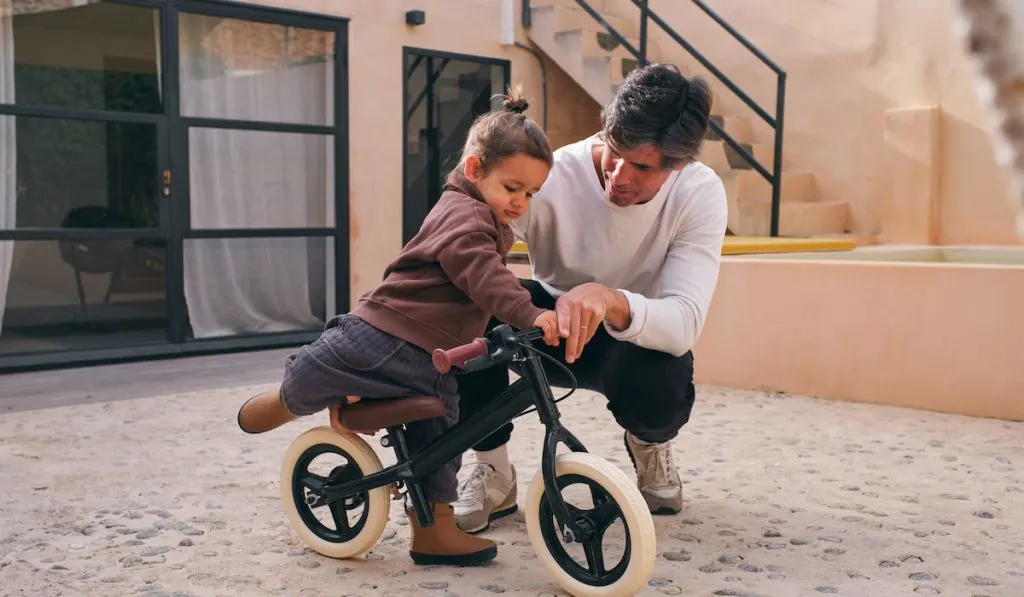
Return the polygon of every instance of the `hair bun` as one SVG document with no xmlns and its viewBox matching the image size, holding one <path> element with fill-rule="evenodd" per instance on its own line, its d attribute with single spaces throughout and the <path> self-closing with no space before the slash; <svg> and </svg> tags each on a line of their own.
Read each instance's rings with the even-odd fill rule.
<svg viewBox="0 0 1024 597">
<path fill-rule="evenodd" d="M 524 98 L 508 98 L 504 100 L 504 108 L 508 111 L 516 113 L 525 113 L 529 106 L 529 102 Z"/>
<path fill-rule="evenodd" d="M 529 103 L 523 94 L 522 85 L 517 85 L 514 89 L 510 89 L 508 95 L 503 96 L 503 106 L 506 111 L 522 114 L 528 109 Z"/>
</svg>

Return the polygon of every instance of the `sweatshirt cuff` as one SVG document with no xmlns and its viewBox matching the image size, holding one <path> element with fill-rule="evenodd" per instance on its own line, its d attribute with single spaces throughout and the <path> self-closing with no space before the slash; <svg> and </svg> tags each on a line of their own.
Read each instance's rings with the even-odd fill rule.
<svg viewBox="0 0 1024 597">
<path fill-rule="evenodd" d="M 545 310 L 536 306 L 528 299 L 524 305 L 513 312 L 508 323 L 517 328 L 523 330 L 533 327 L 533 324 L 536 320 Z"/>
<path fill-rule="evenodd" d="M 647 299 L 642 295 L 630 292 L 622 289 L 617 289 L 625 295 L 629 306 L 631 318 L 630 324 L 625 330 L 617 330 L 610 325 L 606 320 L 604 326 L 606 330 L 612 337 L 622 341 L 632 340 L 641 334 L 646 324 L 647 316 Z"/>
</svg>

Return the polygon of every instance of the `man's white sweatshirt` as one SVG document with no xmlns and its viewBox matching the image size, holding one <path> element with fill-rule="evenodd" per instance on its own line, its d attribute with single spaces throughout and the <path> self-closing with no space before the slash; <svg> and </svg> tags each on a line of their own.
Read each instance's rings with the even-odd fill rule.
<svg viewBox="0 0 1024 597">
<path fill-rule="evenodd" d="M 532 200 L 527 213 L 511 224 L 518 237 L 528 245 L 532 274 L 555 298 L 581 283 L 597 282 L 624 292 L 631 311 L 631 325 L 621 331 L 604 324 L 612 337 L 680 357 L 693 347 L 701 333 L 717 282 L 727 217 L 727 203 L 723 183 L 714 171 L 698 161 L 671 175 L 651 202 L 622 208 L 608 201 L 592 159 L 593 136 L 558 149 L 550 176 Z"/>
</svg>

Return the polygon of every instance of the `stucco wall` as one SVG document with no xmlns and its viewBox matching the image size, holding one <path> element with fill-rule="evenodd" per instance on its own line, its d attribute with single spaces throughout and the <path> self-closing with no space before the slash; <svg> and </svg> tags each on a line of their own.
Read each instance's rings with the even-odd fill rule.
<svg viewBox="0 0 1024 597">
<path fill-rule="evenodd" d="M 906 228 L 908 223 L 886 218 L 925 217 L 919 210 L 900 209 L 907 177 L 921 177 L 913 155 L 901 165 L 890 160 L 901 147 L 886 147 L 886 112 L 916 106 L 939 106 L 938 129 L 927 134 L 937 140 L 933 162 L 936 173 L 934 238 L 940 244 L 979 243 L 1020 243 L 1014 228 L 1006 174 L 997 167 L 985 125 L 985 116 L 974 93 L 970 69 L 954 30 L 952 0 L 776 0 L 767 3 L 744 0 L 705 0 L 715 10 L 788 72 L 785 151 L 787 167 L 815 172 L 823 199 L 848 200 L 855 232 L 886 234 L 888 228 Z M 774 114 L 775 75 L 691 3 L 672 0 L 651 0 L 651 7 L 769 111 Z M 699 71 L 700 66 L 656 29 L 663 60 L 676 62 Z M 718 102 L 726 114 L 754 115 L 720 84 Z M 628 0 L 609 0 L 613 12 L 635 18 L 639 13 Z M 756 128 L 760 141 L 771 141 L 767 125 Z"/>
</svg>

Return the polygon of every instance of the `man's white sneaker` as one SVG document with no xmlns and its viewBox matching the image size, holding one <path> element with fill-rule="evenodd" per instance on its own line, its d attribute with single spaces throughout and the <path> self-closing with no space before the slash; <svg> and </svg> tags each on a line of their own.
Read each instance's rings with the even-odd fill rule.
<svg viewBox="0 0 1024 597">
<path fill-rule="evenodd" d="M 489 464 L 479 462 L 471 464 L 472 469 L 468 477 L 459 485 L 457 501 L 452 504 L 454 508 L 456 524 L 464 532 L 473 534 L 485 531 L 492 521 L 517 511 L 517 484 L 515 468 L 511 466 L 512 478 L 508 479 L 497 471 Z"/>
<path fill-rule="evenodd" d="M 639 440 L 627 431 L 624 435 L 625 446 L 637 472 L 637 484 L 652 514 L 673 514 L 680 512 L 683 503 L 681 481 L 675 465 L 670 441 L 651 445 Z"/>
</svg>

